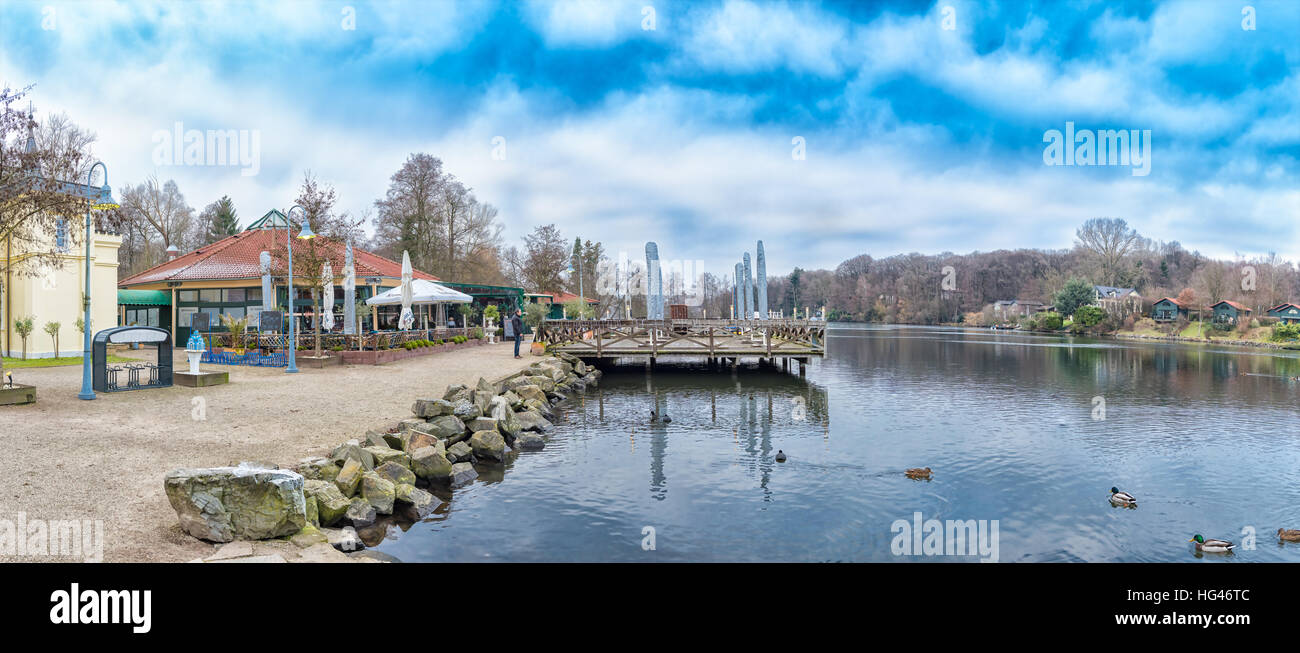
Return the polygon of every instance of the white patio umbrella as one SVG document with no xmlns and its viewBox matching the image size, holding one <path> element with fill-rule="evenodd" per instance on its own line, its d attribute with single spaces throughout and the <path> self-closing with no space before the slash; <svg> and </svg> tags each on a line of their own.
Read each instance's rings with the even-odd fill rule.
<svg viewBox="0 0 1300 653">
<path fill-rule="evenodd" d="M 414 317 L 411 309 L 413 297 L 412 285 L 413 271 L 408 252 L 404 250 L 402 264 L 401 300 L 402 308 L 398 324 L 399 330 L 408 330 L 412 328 L 414 321 Z"/>
<path fill-rule="evenodd" d="M 321 280 L 322 289 L 321 300 L 322 306 L 321 327 L 325 330 L 331 330 L 333 326 L 334 322 L 333 306 L 334 300 L 333 284 L 334 276 L 331 263 L 326 260 L 323 267 Z"/>
<path fill-rule="evenodd" d="M 474 300 L 471 296 L 431 281 L 420 279 L 413 279 L 410 284 L 411 292 L 410 303 L 414 305 L 452 303 L 468 303 Z M 366 300 L 367 305 L 393 305 L 404 304 L 403 288 L 399 286 L 388 290 Z"/>
</svg>

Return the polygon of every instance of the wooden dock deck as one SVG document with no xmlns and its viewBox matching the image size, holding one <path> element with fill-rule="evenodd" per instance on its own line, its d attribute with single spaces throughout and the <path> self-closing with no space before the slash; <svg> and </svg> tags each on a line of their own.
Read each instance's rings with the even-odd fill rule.
<svg viewBox="0 0 1300 653">
<path fill-rule="evenodd" d="M 812 358 L 825 356 L 825 322 L 812 320 L 775 319 L 771 320 L 729 320 L 679 319 L 675 320 L 545 320 L 538 330 L 537 339 L 550 345 L 556 350 L 586 359 L 645 358 L 652 364 L 659 358 L 701 358 L 711 362 L 728 362 L 734 365 L 743 357 L 770 363 L 780 360 L 787 365 L 792 359 L 804 365 Z"/>
</svg>

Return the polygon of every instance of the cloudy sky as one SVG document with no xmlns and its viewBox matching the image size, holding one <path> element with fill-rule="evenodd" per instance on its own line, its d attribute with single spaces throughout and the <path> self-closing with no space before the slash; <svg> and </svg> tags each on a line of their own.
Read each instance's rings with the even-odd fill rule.
<svg viewBox="0 0 1300 653">
<path fill-rule="evenodd" d="M 1300 2 L 1130 2 L 902 1 L 893 3 L 671 2 L 664 0 L 545 2 L 66 2 L 10 0 L 0 4 L 0 85 L 32 85 L 37 113 L 64 112 L 99 136 L 94 152 L 108 164 L 112 185 L 173 177 L 196 209 L 228 193 L 245 221 L 290 204 L 305 169 L 336 186 L 343 208 L 357 213 L 371 207 L 408 154 L 428 151 L 502 213 L 509 244 L 538 224 L 556 223 L 565 235 L 602 240 L 610 251 L 642 255 L 645 240 L 656 240 L 663 259 L 703 260 L 708 269 L 728 273 L 741 251 L 764 239 L 771 272 L 833 266 L 852 255 L 1070 246 L 1074 227 L 1091 216 L 1123 217 L 1147 236 L 1217 255 L 1278 253 L 1300 259 Z M 1150 132 L 1150 174 L 1134 175 L 1134 166 L 1055 166 L 1044 164 L 1045 133 L 1076 129 Z M 240 166 L 159 164 L 156 148 L 178 122 L 187 130 L 248 130 L 260 139 L 256 174 L 244 175 Z"/>
</svg>

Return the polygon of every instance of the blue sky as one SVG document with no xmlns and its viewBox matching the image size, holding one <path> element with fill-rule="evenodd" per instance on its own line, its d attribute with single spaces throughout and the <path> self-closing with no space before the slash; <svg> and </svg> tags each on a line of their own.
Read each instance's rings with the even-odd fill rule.
<svg viewBox="0 0 1300 653">
<path fill-rule="evenodd" d="M 743 250 L 764 239 L 771 271 L 832 266 L 853 255 L 1069 246 L 1076 225 L 1093 216 L 1123 217 L 1147 236 L 1217 255 L 1278 253 L 1300 259 L 1300 73 L 1300 2 L 1240 2 L 712 2 L 281 2 L 269 3 L 19 2 L 0 3 L 0 84 L 31 85 L 38 112 L 63 111 L 99 136 L 95 154 L 108 163 L 115 187 L 153 175 L 175 179 L 196 209 L 228 193 L 245 220 L 290 203 L 304 169 L 335 185 L 342 207 L 357 213 L 370 207 L 409 152 L 429 152 L 502 213 L 509 244 L 538 224 L 557 223 L 565 235 L 597 239 L 640 257 L 645 240 L 657 240 L 663 259 L 703 260 L 707 268 L 725 274 Z M 1151 130 L 1151 174 L 1135 177 L 1127 166 L 1044 166 L 1044 134 L 1069 122 L 1081 129 Z M 256 130 L 260 135 L 260 167 L 251 177 L 232 166 L 158 166 L 153 135 L 179 122 L 187 129 Z M 496 137 L 505 138 L 505 159 L 493 158 Z M 791 156 L 801 138 L 806 158 Z"/>
</svg>

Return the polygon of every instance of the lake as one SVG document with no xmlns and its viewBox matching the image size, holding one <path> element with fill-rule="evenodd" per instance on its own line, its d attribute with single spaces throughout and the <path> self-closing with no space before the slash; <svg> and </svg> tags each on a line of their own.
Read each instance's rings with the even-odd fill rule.
<svg viewBox="0 0 1300 653">
<path fill-rule="evenodd" d="M 545 450 L 513 455 L 504 467 L 479 466 L 480 480 L 467 487 L 439 493 L 448 502 L 422 522 L 392 525 L 377 549 L 406 561 L 790 561 L 971 562 L 983 559 L 971 539 L 955 543 L 948 521 L 996 529 L 996 558 L 1001 561 L 1158 561 L 1218 563 L 1300 561 L 1300 544 L 1278 544 L 1277 528 L 1300 528 L 1300 430 L 1297 425 L 1300 361 L 1297 352 L 944 328 L 835 324 L 827 334 L 827 358 L 810 364 L 806 378 L 774 368 L 710 369 L 702 364 L 608 367 L 599 387 L 562 404 Z M 1197 554 L 1188 540 L 1195 534 L 1247 543 L 1243 529 L 1255 529 L 1255 548 L 1227 554 Z M 1113 507 L 1107 499 L 1113 485 L 1138 497 L 1137 509 Z M 938 520 L 940 550 L 954 555 L 926 555 L 927 520 Z M 930 481 L 907 479 L 904 469 L 929 466 L 934 472 Z M 672 422 L 650 422 L 649 412 L 656 408 Z M 789 461 L 774 462 L 779 448 Z"/>
</svg>

